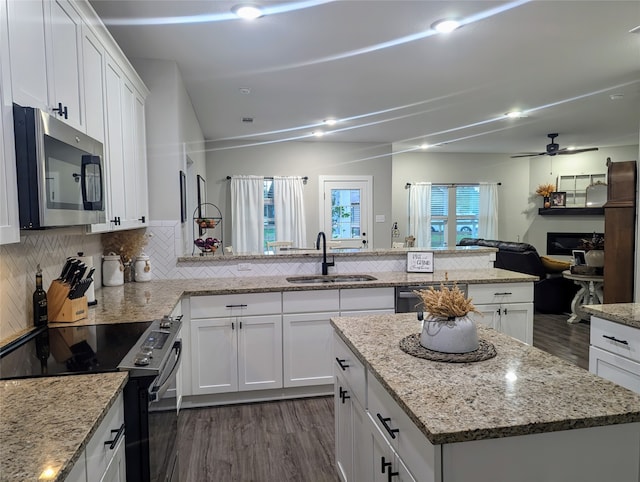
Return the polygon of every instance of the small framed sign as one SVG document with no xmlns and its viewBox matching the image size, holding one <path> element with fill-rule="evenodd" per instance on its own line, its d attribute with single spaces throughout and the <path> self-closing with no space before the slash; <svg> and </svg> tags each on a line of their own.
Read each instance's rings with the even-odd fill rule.
<svg viewBox="0 0 640 482">
<path fill-rule="evenodd" d="M 415 272 L 434 273 L 434 252 L 425 252 L 409 251 L 407 254 L 407 272 Z"/>
</svg>

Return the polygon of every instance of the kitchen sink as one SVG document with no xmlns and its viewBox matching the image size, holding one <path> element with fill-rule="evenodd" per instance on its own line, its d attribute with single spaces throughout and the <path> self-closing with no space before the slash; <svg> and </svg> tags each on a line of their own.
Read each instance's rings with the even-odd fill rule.
<svg viewBox="0 0 640 482">
<path fill-rule="evenodd" d="M 337 283 L 360 282 L 373 281 L 378 279 L 369 275 L 312 275 L 310 276 L 299 276 L 287 277 L 286 280 L 291 283 L 312 284 Z"/>
</svg>

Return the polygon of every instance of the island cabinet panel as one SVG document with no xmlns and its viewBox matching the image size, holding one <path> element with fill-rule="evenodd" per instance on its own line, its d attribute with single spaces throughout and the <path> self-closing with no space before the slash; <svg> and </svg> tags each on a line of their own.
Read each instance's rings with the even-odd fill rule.
<svg viewBox="0 0 640 482">
<path fill-rule="evenodd" d="M 369 480 L 377 482 L 387 482 L 391 480 L 395 482 L 413 482 L 425 480 L 430 480 L 427 478 L 423 479 L 420 473 L 418 477 L 414 477 L 393 448 L 389 443 L 374 421 L 368 416 L 367 431 L 365 441 L 370 454 L 370 459 L 367 468 L 367 477 L 359 480 Z"/>
<path fill-rule="evenodd" d="M 531 482 L 552 481 L 575 482 L 637 482 L 640 472 L 640 423 L 634 423 L 545 433 L 448 444 L 442 447 L 442 461 L 443 482 Z"/>
<path fill-rule="evenodd" d="M 591 321 L 589 363 L 589 370 L 598 375 L 633 391 L 640 394 L 640 329 L 592 316 Z"/>
<path fill-rule="evenodd" d="M 351 396 L 356 397 L 361 405 L 366 408 L 367 407 L 366 390 L 366 372 L 364 366 L 360 361 L 340 338 L 337 334 L 334 337 L 333 353 L 334 359 L 334 372 L 341 375 L 349 386 L 352 392 Z"/>
<path fill-rule="evenodd" d="M 431 444 L 404 411 L 393 399 L 370 371 L 367 376 L 367 388 L 368 414 L 372 421 L 384 436 L 387 442 L 392 448 L 402 462 L 406 466 L 416 479 L 425 482 L 437 482 L 440 463 L 440 446 Z"/>
</svg>

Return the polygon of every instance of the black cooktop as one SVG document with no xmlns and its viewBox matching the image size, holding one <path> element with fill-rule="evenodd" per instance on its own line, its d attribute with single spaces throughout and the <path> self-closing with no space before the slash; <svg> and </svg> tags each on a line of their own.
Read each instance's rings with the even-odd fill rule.
<svg viewBox="0 0 640 482">
<path fill-rule="evenodd" d="M 120 362 L 152 322 L 138 322 L 74 327 L 59 327 L 55 328 L 43 327 L 34 331 L 3 349 L 0 355 L 0 379 L 17 378 L 116 371 Z"/>
</svg>

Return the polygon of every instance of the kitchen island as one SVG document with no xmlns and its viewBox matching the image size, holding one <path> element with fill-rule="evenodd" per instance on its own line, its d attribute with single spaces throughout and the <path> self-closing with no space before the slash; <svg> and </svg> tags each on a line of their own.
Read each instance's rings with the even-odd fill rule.
<svg viewBox="0 0 640 482">
<path fill-rule="evenodd" d="M 345 480 L 369 480 L 370 470 L 402 474 L 400 480 L 455 482 L 501 481 L 536 482 L 545 480 L 638 482 L 640 469 L 640 396 L 540 350 L 480 325 L 479 336 L 496 346 L 496 358 L 474 363 L 446 363 L 423 360 L 404 353 L 397 345 L 404 336 L 420 332 L 421 326 L 414 314 L 333 318 L 336 355 L 347 369 L 336 366 L 337 460 Z M 341 430 L 350 420 L 352 429 L 350 446 Z M 341 417 L 341 410 L 347 399 L 352 403 L 349 417 Z M 371 453 L 381 455 L 384 459 L 370 460 Z"/>
<path fill-rule="evenodd" d="M 64 481 L 71 472 L 85 467 L 85 450 L 90 441 L 112 409 L 118 410 L 117 404 L 122 404 L 121 394 L 129 374 L 122 372 L 100 374 L 35 378 L 0 381 L 0 480 L 9 482 L 28 481 Z M 100 480 L 101 473 L 92 472 L 87 480 Z M 104 448 L 103 440 L 99 439 L 96 444 Z M 107 430 L 106 436 L 114 436 Z"/>
</svg>

